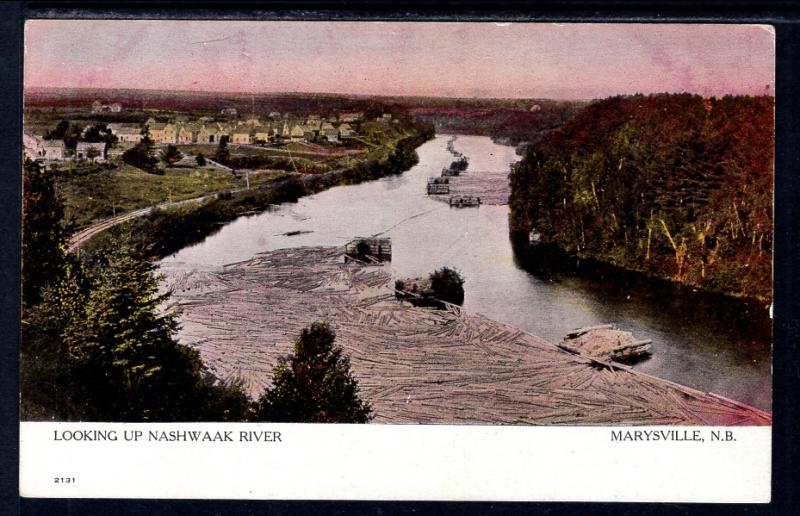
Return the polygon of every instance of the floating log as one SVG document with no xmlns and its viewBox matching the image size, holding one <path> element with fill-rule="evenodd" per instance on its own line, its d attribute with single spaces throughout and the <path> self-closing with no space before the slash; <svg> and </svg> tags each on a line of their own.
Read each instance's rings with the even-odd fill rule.
<svg viewBox="0 0 800 516">
<path fill-rule="evenodd" d="M 271 382 L 273 369 L 281 357 L 291 353 L 298 334 L 316 320 L 327 320 L 336 332 L 336 342 L 344 348 L 360 388 L 360 397 L 372 404 L 376 423 L 431 423 L 609 425 L 705 424 L 770 425 L 770 414 L 633 370 L 624 365 L 575 355 L 515 328 L 454 306 L 438 311 L 395 300 L 390 268 L 361 266 L 358 262 L 342 263 L 342 248 L 307 247 L 270 251 L 243 262 L 198 271 L 181 264 L 162 264 L 165 286 L 173 291 L 172 304 L 180 313 L 179 340 L 198 349 L 213 375 L 229 381 L 241 379 L 249 396 L 255 400 Z"/>
<path fill-rule="evenodd" d="M 588 358 L 627 363 L 638 361 L 650 355 L 651 340 L 635 340 L 631 332 L 618 330 L 609 324 L 601 325 L 581 328 L 568 333 L 558 346 L 565 350 Z"/>
</svg>

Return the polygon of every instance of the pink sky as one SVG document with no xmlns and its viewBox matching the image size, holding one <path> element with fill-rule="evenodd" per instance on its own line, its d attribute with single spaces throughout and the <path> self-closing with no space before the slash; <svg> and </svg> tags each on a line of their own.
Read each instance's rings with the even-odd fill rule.
<svg viewBox="0 0 800 516">
<path fill-rule="evenodd" d="M 772 93 L 774 89 L 774 32 L 770 26 L 740 25 L 452 23 L 400 22 L 271 22 L 225 21 L 35 20 L 26 22 L 25 86 L 125 88 L 253 92 L 329 92 L 359 94 L 452 96 L 464 97 L 595 98 L 618 94 L 686 91 L 704 94 Z"/>
</svg>

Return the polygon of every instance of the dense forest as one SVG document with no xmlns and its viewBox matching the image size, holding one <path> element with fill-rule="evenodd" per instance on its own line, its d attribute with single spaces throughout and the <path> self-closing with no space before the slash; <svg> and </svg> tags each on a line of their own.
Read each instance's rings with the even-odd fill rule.
<svg viewBox="0 0 800 516">
<path fill-rule="evenodd" d="M 710 98 L 687 94 L 616 97 L 589 105 L 567 123 L 532 146 L 511 174 L 511 230 L 516 242 L 525 242 L 521 249 L 531 251 L 531 241 L 575 256 L 646 273 L 705 290 L 770 302 L 772 298 L 772 222 L 774 136 L 774 98 L 737 96 Z"/>
</svg>

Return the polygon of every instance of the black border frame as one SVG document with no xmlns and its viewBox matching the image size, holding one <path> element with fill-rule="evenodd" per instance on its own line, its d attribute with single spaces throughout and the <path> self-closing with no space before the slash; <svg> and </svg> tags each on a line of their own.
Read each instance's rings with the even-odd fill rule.
<svg viewBox="0 0 800 516">
<path fill-rule="evenodd" d="M 223 3 L 200 0 L 190 3 L 131 1 L 114 2 L 59 1 L 11 2 L 0 5 L 0 74 L 6 87 L 0 95 L 0 113 L 5 123 L 0 126 L 0 192 L 4 209 L 0 210 L 0 325 L 5 359 L 0 364 L 0 416 L 0 454 L 4 467 L 0 468 L 0 513 L 35 515 L 74 514 L 192 515 L 211 514 L 487 514 L 554 513 L 577 514 L 800 514 L 798 440 L 796 383 L 800 380 L 800 325 L 797 280 L 792 274 L 800 248 L 797 225 L 800 202 L 800 179 L 796 174 L 800 164 L 798 129 L 793 116 L 800 111 L 797 70 L 800 59 L 800 3 L 792 0 L 758 2 L 738 0 L 718 1 L 654 1 L 546 0 L 532 4 L 508 0 L 487 2 L 445 0 L 440 2 L 427 0 L 411 5 L 395 1 L 339 0 L 300 2 L 281 0 L 256 4 L 239 1 Z M 761 505 L 530 503 L 400 502 L 341 502 L 153 500 L 77 500 L 20 498 L 18 494 L 18 390 L 20 207 L 21 180 L 19 170 L 22 94 L 23 30 L 25 18 L 119 18 L 300 19 L 469 20 L 494 20 L 584 22 L 768 23 L 776 27 L 776 132 L 774 305 L 772 503 Z"/>
</svg>

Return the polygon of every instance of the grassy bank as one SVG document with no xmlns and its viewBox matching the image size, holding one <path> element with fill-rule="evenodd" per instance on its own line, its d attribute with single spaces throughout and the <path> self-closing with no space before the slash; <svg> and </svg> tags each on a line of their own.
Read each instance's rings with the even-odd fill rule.
<svg viewBox="0 0 800 516">
<path fill-rule="evenodd" d="M 164 175 L 150 174 L 124 163 L 103 165 L 88 165 L 63 169 L 55 173 L 56 188 L 64 203 L 66 220 L 71 228 L 78 230 L 102 219 L 167 201 L 177 201 L 199 197 L 215 192 L 244 187 L 244 182 L 231 173 L 210 167 L 172 167 L 166 169 Z M 286 174 L 277 172 L 270 174 L 259 174 L 251 177 L 251 185 L 259 185 L 276 179 Z"/>
<path fill-rule="evenodd" d="M 417 163 L 418 159 L 415 149 L 434 135 L 433 128 L 421 125 L 410 135 L 399 140 L 391 151 L 384 152 L 381 159 L 371 159 L 346 169 L 320 174 L 309 174 L 281 179 L 233 196 L 222 196 L 202 203 L 157 210 L 147 216 L 124 223 L 106 234 L 102 234 L 90 241 L 85 248 L 90 254 L 93 250 L 105 248 L 116 235 L 123 235 L 145 256 L 151 259 L 159 259 L 174 253 L 182 248 L 199 242 L 215 232 L 223 225 L 242 215 L 258 213 L 267 210 L 271 205 L 295 201 L 301 197 L 340 185 L 353 184 L 403 172 Z"/>
</svg>

